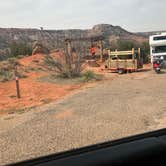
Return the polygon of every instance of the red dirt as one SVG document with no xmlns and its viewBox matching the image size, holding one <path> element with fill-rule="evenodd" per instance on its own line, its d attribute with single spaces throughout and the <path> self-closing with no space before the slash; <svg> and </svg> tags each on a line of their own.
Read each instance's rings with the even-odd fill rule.
<svg viewBox="0 0 166 166">
<path fill-rule="evenodd" d="M 33 64 L 34 66 L 35 62 L 42 63 L 44 59 L 45 54 L 44 56 L 44 54 L 37 54 L 35 55 L 29 56 L 21 59 L 19 60 L 20 64 L 26 67 L 27 67 L 31 66 L 31 68 Z"/>
<path fill-rule="evenodd" d="M 42 54 L 34 54 L 36 55 L 29 56 L 19 60 L 20 64 L 26 67 L 30 67 L 35 66 L 38 64 L 43 64 L 44 60 L 44 58 L 48 55 Z M 52 56 L 52 57 L 57 59 L 62 62 L 64 62 L 65 58 L 63 53 L 59 52 L 53 52 L 49 55 L 47 56 Z"/>
<path fill-rule="evenodd" d="M 74 90 L 80 88 L 81 85 L 58 85 L 49 83 L 45 83 L 37 82 L 38 81 L 34 80 L 43 75 L 40 73 L 34 73 L 36 72 L 29 74 L 29 77 L 25 79 L 21 79 L 20 82 L 21 95 L 21 99 L 17 99 L 16 94 L 16 92 L 15 81 L 12 81 L 4 83 L 0 83 L 0 108 L 1 112 L 4 112 L 6 110 L 12 110 L 10 109 L 17 110 L 27 108 L 40 105 L 45 103 L 46 102 L 54 101 L 64 96 L 69 93 L 69 92 Z"/>
<path fill-rule="evenodd" d="M 75 85 L 58 85 L 50 83 L 45 83 L 37 81 L 37 78 L 39 78 L 47 74 L 49 73 L 47 73 L 42 71 L 40 72 L 33 72 L 26 74 L 29 77 L 20 80 L 21 99 L 17 99 L 16 94 L 16 88 L 15 81 L 11 81 L 3 83 L 0 83 L 0 114 L 4 114 L 10 111 L 21 110 L 21 109 L 30 108 L 36 106 L 37 106 L 51 102 L 51 101 L 55 101 L 61 98 L 66 95 L 70 92 L 83 86 L 79 84 Z M 44 55 L 40 54 L 39 54 L 31 56 L 27 57 L 26 57 L 20 60 L 20 62 L 23 66 L 25 68 L 37 66 L 39 64 L 43 62 Z"/>
</svg>

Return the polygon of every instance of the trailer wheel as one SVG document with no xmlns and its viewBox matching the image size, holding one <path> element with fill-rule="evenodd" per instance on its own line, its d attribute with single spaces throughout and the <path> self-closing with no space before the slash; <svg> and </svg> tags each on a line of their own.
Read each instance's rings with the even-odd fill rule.
<svg viewBox="0 0 166 166">
<path fill-rule="evenodd" d="M 122 69 L 118 69 L 118 74 L 123 74 L 124 72 L 124 70 Z"/>
<path fill-rule="evenodd" d="M 155 71 L 157 74 L 160 74 L 161 70 L 156 68 Z"/>
<path fill-rule="evenodd" d="M 128 73 L 132 73 L 132 70 L 128 70 Z"/>
</svg>

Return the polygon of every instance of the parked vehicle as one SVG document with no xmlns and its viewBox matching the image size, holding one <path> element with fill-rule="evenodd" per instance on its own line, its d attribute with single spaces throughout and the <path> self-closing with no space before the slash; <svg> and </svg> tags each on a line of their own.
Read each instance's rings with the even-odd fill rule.
<svg viewBox="0 0 166 166">
<path fill-rule="evenodd" d="M 136 50 L 133 48 L 132 50 L 126 51 L 117 51 L 117 50 L 113 52 L 110 50 L 108 50 L 108 59 L 106 61 L 105 68 L 118 73 L 121 74 L 128 72 L 134 72 L 138 70 L 143 68 L 143 59 L 141 53 L 141 49 Z"/>
<path fill-rule="evenodd" d="M 156 73 L 160 73 L 161 69 L 166 69 L 166 33 L 161 33 L 163 34 L 150 36 L 149 42 L 150 44 L 150 48 L 151 62 L 153 63 L 153 67 L 156 72 Z"/>
<path fill-rule="evenodd" d="M 153 67 L 156 72 L 156 73 L 160 73 L 161 69 L 164 69 L 166 65 L 166 61 L 162 58 L 164 57 L 160 58 L 159 60 L 159 58 L 156 60 L 154 60 L 153 65 Z"/>
</svg>

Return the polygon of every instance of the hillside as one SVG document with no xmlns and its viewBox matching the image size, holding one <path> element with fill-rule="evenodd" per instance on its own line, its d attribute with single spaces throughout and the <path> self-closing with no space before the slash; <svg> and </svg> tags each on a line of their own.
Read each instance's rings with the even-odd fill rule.
<svg viewBox="0 0 166 166">
<path fill-rule="evenodd" d="M 157 34 L 162 34 L 160 33 L 166 32 L 166 30 L 162 30 L 164 31 L 158 31 L 144 32 L 139 32 L 136 34 L 141 35 L 148 38 L 149 36 Z"/>
<path fill-rule="evenodd" d="M 144 36 L 140 34 L 137 34 L 131 33 L 120 27 L 107 24 L 98 24 L 100 25 L 95 25 L 92 29 L 82 30 L 78 29 L 64 30 L 48 30 L 30 29 L 4 28 L 0 28 L 0 56 L 5 56 L 3 55 L 9 54 L 10 50 L 9 48 L 10 44 L 14 42 L 21 43 L 33 44 L 35 40 L 36 41 L 39 41 L 50 50 L 52 49 L 63 48 L 64 46 L 64 42 L 65 38 L 75 38 L 88 37 L 101 35 L 105 37 L 105 46 L 109 46 L 113 43 L 120 39 L 121 40 L 127 40 L 132 41 L 139 44 L 140 43 L 147 40 L 147 36 Z M 84 43 L 88 46 L 90 44 L 88 43 Z"/>
</svg>

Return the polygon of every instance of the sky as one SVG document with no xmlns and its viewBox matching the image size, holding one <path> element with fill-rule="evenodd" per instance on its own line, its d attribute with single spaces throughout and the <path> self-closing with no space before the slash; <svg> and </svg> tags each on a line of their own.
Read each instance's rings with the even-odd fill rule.
<svg viewBox="0 0 166 166">
<path fill-rule="evenodd" d="M 37 28 L 44 27 L 44 29 L 87 29 L 92 27 L 97 24 L 109 24 L 121 26 L 127 30 L 133 32 L 153 31 L 162 30 L 166 30 L 166 0 L 0 0 L 0 27 L 5 28 Z"/>
</svg>

